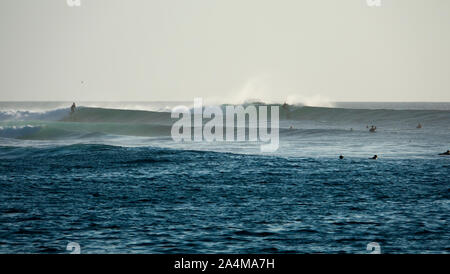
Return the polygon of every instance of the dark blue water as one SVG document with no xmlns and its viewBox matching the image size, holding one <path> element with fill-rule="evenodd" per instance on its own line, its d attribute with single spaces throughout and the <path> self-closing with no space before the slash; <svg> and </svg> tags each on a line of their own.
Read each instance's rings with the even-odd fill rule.
<svg viewBox="0 0 450 274">
<path fill-rule="evenodd" d="M 366 246 L 369 242 L 379 242 L 383 253 L 450 253 L 450 213 L 449 157 L 373 159 L 347 157 L 343 160 L 329 157 L 303 158 L 193 151 L 149 147 L 129 148 L 115 146 L 78 144 L 66 146 L 38 147 L 0 146 L 0 253 L 67 253 L 66 244 L 73 241 L 80 244 L 82 253 L 287 253 L 367 253 Z"/>
</svg>

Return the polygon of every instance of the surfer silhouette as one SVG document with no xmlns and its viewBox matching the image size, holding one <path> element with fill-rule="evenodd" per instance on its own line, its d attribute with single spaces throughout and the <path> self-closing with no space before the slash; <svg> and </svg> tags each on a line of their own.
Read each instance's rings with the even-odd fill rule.
<svg viewBox="0 0 450 274">
<path fill-rule="evenodd" d="M 71 114 L 73 114 L 75 112 L 76 108 L 76 103 L 75 105 L 74 101 L 71 107 Z"/>
<path fill-rule="evenodd" d="M 441 153 L 438 155 L 450 155 L 450 150 L 445 151 L 447 152 Z"/>
<path fill-rule="evenodd" d="M 290 119 L 289 105 L 285 102 L 284 103 L 282 106 L 282 107 L 286 112 L 286 118 L 289 119 Z"/>
<path fill-rule="evenodd" d="M 377 157 L 379 156 L 375 155 L 372 157 L 368 159 L 378 160 L 377 159 L 379 158 Z"/>
<path fill-rule="evenodd" d="M 376 132 L 376 126 L 373 126 L 373 124 L 369 130 L 371 132 Z"/>
</svg>

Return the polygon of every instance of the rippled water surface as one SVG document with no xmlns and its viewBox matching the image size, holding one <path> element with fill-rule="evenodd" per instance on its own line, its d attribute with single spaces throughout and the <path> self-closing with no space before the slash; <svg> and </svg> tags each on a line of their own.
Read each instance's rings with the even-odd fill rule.
<svg viewBox="0 0 450 274">
<path fill-rule="evenodd" d="M 417 159 L 381 159 L 374 161 L 359 157 L 348 157 L 343 160 L 328 157 L 308 158 L 251 155 L 145 147 L 128 148 L 104 145 L 89 145 L 85 144 L 53 147 L 0 147 L 0 253 L 68 253 L 65 249 L 68 242 L 74 241 L 80 244 L 82 253 L 217 253 L 221 252 L 242 253 L 275 253 L 279 252 L 318 253 L 367 253 L 366 244 L 374 241 L 380 243 L 383 253 L 448 253 L 450 249 L 450 233 L 448 227 L 450 204 L 449 172 L 450 158 L 440 157 Z"/>
<path fill-rule="evenodd" d="M 66 247 L 69 242 L 78 242 L 83 253 L 367 253 L 367 244 L 374 241 L 380 244 L 382 253 L 450 253 L 449 213 L 450 209 L 449 186 L 450 156 L 437 156 L 450 148 L 450 103 L 338 103 L 334 108 L 279 105 L 279 149 L 272 153 L 260 153 L 260 143 L 246 142 L 176 142 L 170 137 L 173 122 L 169 110 L 182 102 L 82 102 L 72 115 L 67 102 L 0 102 L 0 253 L 68 253 Z M 378 127 L 375 133 L 368 132 L 371 125 Z M 379 160 L 369 160 L 375 153 Z M 339 160 L 341 153 L 346 158 Z"/>
</svg>

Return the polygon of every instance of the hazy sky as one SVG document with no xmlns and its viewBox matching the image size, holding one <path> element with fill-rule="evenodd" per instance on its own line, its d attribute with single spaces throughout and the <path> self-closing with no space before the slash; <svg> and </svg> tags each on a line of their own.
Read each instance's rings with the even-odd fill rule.
<svg viewBox="0 0 450 274">
<path fill-rule="evenodd" d="M 135 100 L 193 100 L 194 96 L 227 101 L 255 98 L 266 100 L 288 101 L 450 101 L 450 0 L 381 0 L 381 7 L 368 7 L 366 0 L 81 0 L 81 7 L 69 7 L 65 0 L 0 0 L 0 100 Z"/>
</svg>

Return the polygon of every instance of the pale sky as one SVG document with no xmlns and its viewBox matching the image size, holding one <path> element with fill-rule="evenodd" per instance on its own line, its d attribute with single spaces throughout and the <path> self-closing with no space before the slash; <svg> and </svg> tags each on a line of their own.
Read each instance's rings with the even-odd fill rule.
<svg viewBox="0 0 450 274">
<path fill-rule="evenodd" d="M 253 98 L 267 100 L 394 101 L 450 101 L 450 0 L 381 0 L 381 7 L 369 7 L 364 0 L 81 0 L 81 7 L 69 7 L 65 0 L 0 0 L 0 100 L 138 101 L 161 100 L 190 100 L 199 97 L 229 101 Z"/>
</svg>

